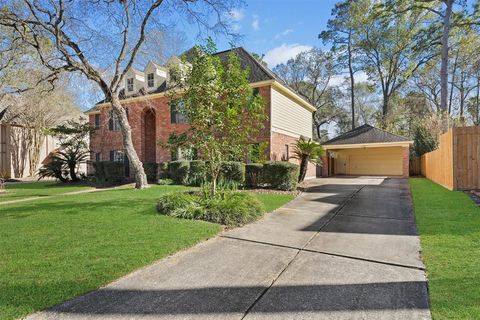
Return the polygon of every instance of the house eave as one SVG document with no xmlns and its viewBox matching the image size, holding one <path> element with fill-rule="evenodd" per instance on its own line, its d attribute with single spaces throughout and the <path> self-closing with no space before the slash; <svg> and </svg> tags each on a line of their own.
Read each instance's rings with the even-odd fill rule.
<svg viewBox="0 0 480 320">
<path fill-rule="evenodd" d="M 254 88 L 266 86 L 270 85 L 270 86 L 283 94 L 297 103 L 304 108 L 313 113 L 317 110 L 310 104 L 297 94 L 287 87 L 277 81 L 272 79 L 273 80 L 268 80 L 251 83 L 250 86 Z M 165 92 L 150 94 L 142 96 L 133 97 L 122 99 L 120 103 L 128 103 L 147 100 L 154 99 L 166 96 L 170 92 L 165 90 Z M 95 105 L 100 108 L 110 106 L 110 102 L 106 102 Z M 89 115 L 99 113 L 101 112 L 98 110 L 84 112 Z"/>
<path fill-rule="evenodd" d="M 323 148 L 326 150 L 353 149 L 373 148 L 384 147 L 408 147 L 411 145 L 413 145 L 414 141 L 399 141 L 397 142 L 391 142 L 369 143 L 347 144 L 339 144 L 323 145 Z"/>
</svg>

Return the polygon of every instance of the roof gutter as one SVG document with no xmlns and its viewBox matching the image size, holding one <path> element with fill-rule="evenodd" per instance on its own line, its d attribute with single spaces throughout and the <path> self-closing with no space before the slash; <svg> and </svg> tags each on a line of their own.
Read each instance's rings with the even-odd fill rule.
<svg viewBox="0 0 480 320">
<path fill-rule="evenodd" d="M 378 148 L 379 147 L 407 147 L 411 145 L 413 145 L 414 141 L 399 141 L 397 142 L 389 142 L 373 143 L 369 143 L 347 144 L 341 144 L 333 145 L 335 144 L 327 145 L 323 145 L 323 148 L 326 150 L 353 149 Z"/>
</svg>

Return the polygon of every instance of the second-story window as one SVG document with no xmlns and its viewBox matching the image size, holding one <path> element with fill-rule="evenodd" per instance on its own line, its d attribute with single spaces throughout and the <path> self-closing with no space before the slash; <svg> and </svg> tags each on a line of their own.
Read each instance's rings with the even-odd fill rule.
<svg viewBox="0 0 480 320">
<path fill-rule="evenodd" d="M 149 88 L 155 87 L 154 86 L 154 75 L 153 73 L 149 73 L 147 76 L 147 84 Z"/>
<path fill-rule="evenodd" d="M 134 79 L 132 78 L 128 78 L 127 81 L 127 91 L 133 91 L 134 89 Z"/>
<path fill-rule="evenodd" d="M 110 131 L 118 131 L 120 130 L 120 126 L 118 118 L 113 111 L 110 111 L 109 128 Z"/>
<path fill-rule="evenodd" d="M 176 100 L 178 101 L 173 101 L 170 103 L 171 113 L 171 122 L 172 124 L 176 124 L 187 123 L 187 119 L 185 115 L 185 106 L 183 101 L 181 100 Z"/>
<path fill-rule="evenodd" d="M 101 125 L 101 118 L 100 114 L 95 114 L 95 129 L 99 129 Z"/>
</svg>

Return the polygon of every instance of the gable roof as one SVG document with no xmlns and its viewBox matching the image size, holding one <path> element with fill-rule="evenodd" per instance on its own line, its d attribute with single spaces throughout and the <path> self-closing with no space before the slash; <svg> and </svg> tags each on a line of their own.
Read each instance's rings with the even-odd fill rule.
<svg viewBox="0 0 480 320">
<path fill-rule="evenodd" d="M 250 53 L 242 47 L 238 47 L 215 53 L 214 55 L 219 57 L 222 61 L 226 62 L 228 58 L 228 54 L 232 51 L 236 53 L 239 59 L 241 68 L 244 69 L 249 68 L 249 83 L 255 83 L 265 81 L 276 81 L 298 96 L 300 100 L 309 105 L 311 104 L 297 93 L 298 92 L 289 86 L 272 71 L 264 65 Z M 137 97 L 152 94 L 162 93 L 168 90 L 166 83 L 161 83 L 163 84 L 154 90 L 146 92 L 141 90 L 127 97 L 123 89 L 120 93 L 120 99 L 124 99 Z M 196 47 L 191 48 L 180 55 L 185 57 L 187 61 L 191 61 L 196 53 Z M 105 99 L 96 103 L 96 105 L 90 109 L 85 112 L 87 113 L 91 113 L 99 110 L 98 105 L 109 102 Z M 134 72 L 139 72 L 138 70 L 134 69 Z"/>
<path fill-rule="evenodd" d="M 323 144 L 326 145 L 337 145 L 358 144 L 375 143 L 396 142 L 400 142 L 409 141 L 409 139 L 405 137 L 397 135 L 391 133 L 375 127 L 365 124 L 328 141 Z"/>
</svg>

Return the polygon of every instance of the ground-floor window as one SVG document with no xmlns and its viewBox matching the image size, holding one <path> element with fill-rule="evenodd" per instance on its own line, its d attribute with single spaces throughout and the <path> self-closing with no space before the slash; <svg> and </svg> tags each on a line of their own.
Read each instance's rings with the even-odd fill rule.
<svg viewBox="0 0 480 320">
<path fill-rule="evenodd" d="M 101 154 L 102 153 L 99 152 L 95 153 L 95 160 L 96 162 L 100 162 L 101 160 Z"/>
<path fill-rule="evenodd" d="M 120 162 L 124 162 L 125 158 L 125 154 L 123 150 L 114 150 L 110 151 L 110 161 Z"/>
<path fill-rule="evenodd" d="M 290 157 L 289 156 L 289 145 L 287 144 L 285 144 L 283 149 L 282 158 L 283 161 L 288 161 Z"/>
</svg>

